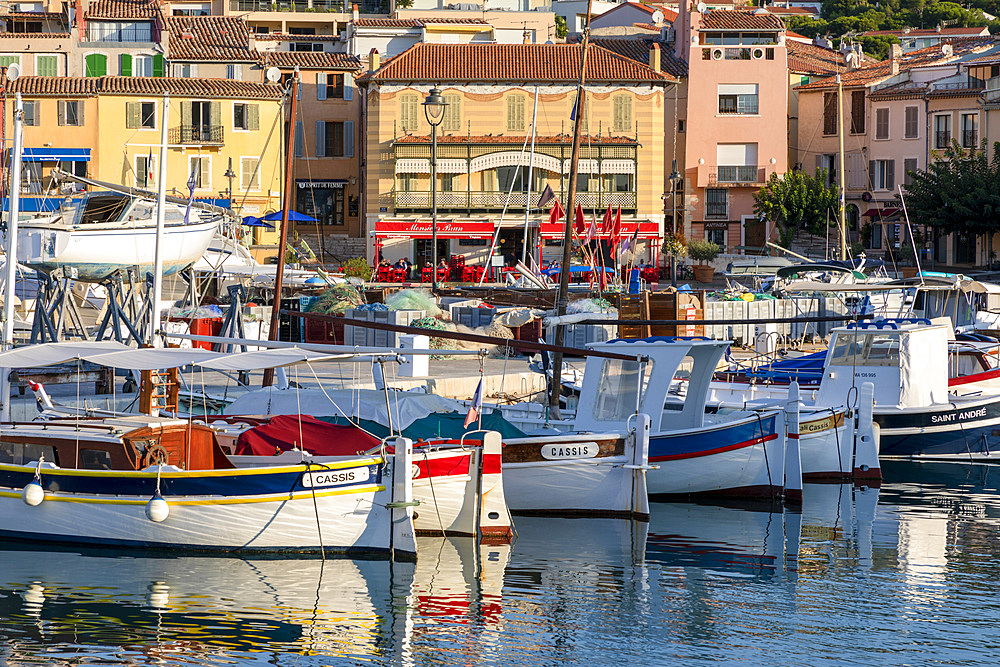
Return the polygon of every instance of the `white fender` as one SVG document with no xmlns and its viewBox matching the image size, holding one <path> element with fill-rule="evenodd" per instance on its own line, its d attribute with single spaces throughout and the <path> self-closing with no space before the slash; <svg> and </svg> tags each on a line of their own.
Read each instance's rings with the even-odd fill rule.
<svg viewBox="0 0 1000 667">
<path fill-rule="evenodd" d="M 480 457 L 478 488 L 479 500 L 478 525 L 479 536 L 484 543 L 493 544 L 509 543 L 513 537 L 512 519 L 505 499 L 502 475 L 502 444 L 500 432 L 490 431 L 484 434 Z"/>
<path fill-rule="evenodd" d="M 411 468 L 413 463 L 412 440 L 398 436 L 393 443 L 395 450 L 392 467 L 392 496 L 389 505 L 392 517 L 391 544 L 393 558 L 405 560 L 416 559 L 415 529 L 413 523 L 414 500 Z"/>
<path fill-rule="evenodd" d="M 628 467 L 632 469 L 633 475 L 630 511 L 638 518 L 649 519 L 649 508 L 646 478 L 646 472 L 650 469 L 649 462 L 649 443 L 651 427 L 651 420 L 648 415 L 641 413 L 636 416 L 634 432 L 626 440 L 627 446 L 631 442 L 631 462 Z"/>
</svg>

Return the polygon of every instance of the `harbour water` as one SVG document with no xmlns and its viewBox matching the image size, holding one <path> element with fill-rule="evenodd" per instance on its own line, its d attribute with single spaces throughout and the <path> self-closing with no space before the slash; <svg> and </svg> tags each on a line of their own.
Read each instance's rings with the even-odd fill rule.
<svg viewBox="0 0 1000 667">
<path fill-rule="evenodd" d="M 470 540 L 421 537 L 416 564 L 366 560 L 244 559 L 30 548 L 6 542 L 0 552 L 0 665 L 185 665 L 490 664 L 543 665 L 561 664 L 994 665 L 1000 661 L 996 627 L 1000 617 L 1000 469 L 985 465 L 889 463 L 881 490 L 835 485 L 807 485 L 801 513 L 774 507 L 740 507 L 675 503 L 654 503 L 649 525 L 612 520 L 519 518 L 513 546 L 474 546 Z"/>
</svg>

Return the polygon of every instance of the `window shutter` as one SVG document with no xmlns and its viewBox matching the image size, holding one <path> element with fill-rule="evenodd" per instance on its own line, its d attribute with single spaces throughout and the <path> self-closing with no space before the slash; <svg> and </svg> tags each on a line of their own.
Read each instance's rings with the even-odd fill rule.
<svg viewBox="0 0 1000 667">
<path fill-rule="evenodd" d="M 253 158 L 244 158 L 241 160 L 242 172 L 242 189 L 258 189 L 258 185 L 256 181 L 258 161 Z"/>
<path fill-rule="evenodd" d="M 259 130 L 259 105 L 255 104 L 248 104 L 246 108 L 248 130 L 255 131 Z"/>
<path fill-rule="evenodd" d="M 192 124 L 192 102 L 188 101 L 182 101 L 180 105 L 181 111 L 181 124 L 183 128 L 190 128 Z"/>
<path fill-rule="evenodd" d="M 200 180 L 202 188 L 205 189 L 209 188 L 211 183 L 209 170 L 210 160 L 206 158 L 199 159 L 200 169 Z"/>
<path fill-rule="evenodd" d="M 348 101 L 353 100 L 353 93 L 354 89 L 353 78 L 353 74 L 347 71 L 344 75 L 344 100 Z"/>
<path fill-rule="evenodd" d="M 865 189 L 875 189 L 876 185 L 876 169 L 875 171 L 876 164 L 874 160 L 870 160 L 869 163 L 869 169 L 868 184 Z"/>
<path fill-rule="evenodd" d="M 66 113 L 65 106 L 66 102 L 60 99 L 57 103 L 57 121 L 59 126 L 65 125 L 65 119 Z"/>
<path fill-rule="evenodd" d="M 316 121 L 315 125 L 316 143 L 315 157 L 325 157 L 326 139 L 326 121 Z"/>
<path fill-rule="evenodd" d="M 120 76 L 132 76 L 132 55 L 123 53 L 119 55 L 120 69 Z"/>
<path fill-rule="evenodd" d="M 303 157 L 304 153 L 304 127 L 302 121 L 296 121 L 294 145 L 294 157 Z"/>
<path fill-rule="evenodd" d="M 316 76 L 317 96 L 317 100 L 322 101 L 327 99 L 327 77 L 326 73 L 318 73 Z"/>
<path fill-rule="evenodd" d="M 516 99 L 517 99 L 517 126 L 519 130 L 525 130 L 525 112 L 524 97 L 519 95 Z"/>
<path fill-rule="evenodd" d="M 458 95 L 445 95 L 444 97 L 447 104 L 442 125 L 443 130 L 448 131 L 459 131 L 461 128 L 461 97 Z"/>
<path fill-rule="evenodd" d="M 345 121 L 343 130 L 344 136 L 344 157 L 354 157 L 354 121 Z"/>
<path fill-rule="evenodd" d="M 85 122 L 85 100 L 80 100 L 76 102 L 77 112 L 77 126 L 84 126 Z"/>
<path fill-rule="evenodd" d="M 818 177 L 824 167 L 823 162 L 823 155 L 815 155 L 815 173 Z"/>
<path fill-rule="evenodd" d="M 137 129 L 140 124 L 140 103 L 134 102 L 128 102 L 126 105 L 126 129 Z"/>
<path fill-rule="evenodd" d="M 209 125 L 213 128 L 220 127 L 222 123 L 221 101 L 212 101 L 210 107 L 210 114 Z"/>
<path fill-rule="evenodd" d="M 164 56 L 161 54 L 157 54 L 153 56 L 153 77 L 164 77 Z"/>
<path fill-rule="evenodd" d="M 891 191 L 895 189 L 894 170 L 895 160 L 888 160 L 885 162 L 886 170 L 885 183 L 886 189 Z"/>
</svg>

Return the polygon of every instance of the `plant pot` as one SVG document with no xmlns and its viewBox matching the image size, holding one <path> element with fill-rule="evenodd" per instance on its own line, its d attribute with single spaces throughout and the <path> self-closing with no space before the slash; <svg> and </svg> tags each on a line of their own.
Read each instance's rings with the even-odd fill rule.
<svg viewBox="0 0 1000 667">
<path fill-rule="evenodd" d="M 713 281 L 714 273 L 714 267 L 707 265 L 693 265 L 694 278 L 697 282 L 710 283 Z"/>
</svg>

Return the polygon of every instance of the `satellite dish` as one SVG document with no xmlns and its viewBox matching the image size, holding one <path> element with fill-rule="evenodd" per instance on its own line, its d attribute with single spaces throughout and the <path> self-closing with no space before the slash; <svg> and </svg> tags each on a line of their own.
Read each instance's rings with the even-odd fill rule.
<svg viewBox="0 0 1000 667">
<path fill-rule="evenodd" d="M 12 63 L 6 67 L 6 78 L 12 82 L 17 80 L 21 75 L 21 69 L 19 64 L 15 63 Z"/>
<path fill-rule="evenodd" d="M 705 2 L 699 2 L 697 6 L 697 11 L 702 14 L 706 12 L 707 10 L 707 6 Z"/>
<path fill-rule="evenodd" d="M 265 75 L 268 82 L 274 83 L 278 82 L 281 77 L 280 70 L 276 67 L 272 66 L 267 69 Z"/>
</svg>

